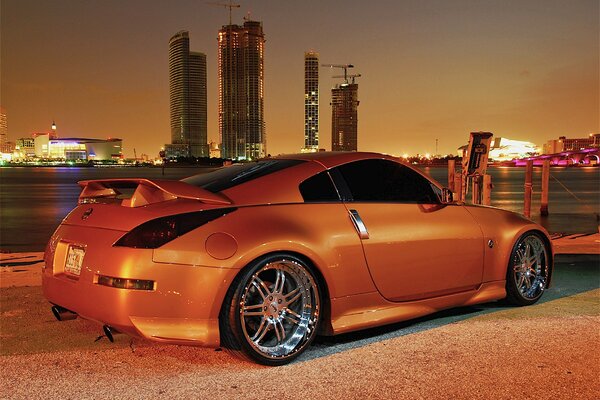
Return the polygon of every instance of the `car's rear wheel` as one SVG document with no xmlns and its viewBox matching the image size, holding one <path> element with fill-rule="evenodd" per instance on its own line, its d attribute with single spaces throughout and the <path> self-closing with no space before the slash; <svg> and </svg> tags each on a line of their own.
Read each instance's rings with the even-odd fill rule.
<svg viewBox="0 0 600 400">
<path fill-rule="evenodd" d="M 550 265 L 549 250 L 543 238 L 537 232 L 528 232 L 519 238 L 512 251 L 508 267 L 506 283 L 507 297 L 508 302 L 515 305 L 529 305 L 537 302 L 545 290 L 548 282 Z"/>
<path fill-rule="evenodd" d="M 224 345 L 230 349 L 239 350 L 252 359 L 266 365 L 281 365 L 289 362 L 296 358 L 310 345 L 316 334 L 320 318 L 321 293 L 318 282 L 308 265 L 297 257 L 286 254 L 274 254 L 255 261 L 239 274 L 230 288 L 223 307 L 220 324 Z"/>
</svg>

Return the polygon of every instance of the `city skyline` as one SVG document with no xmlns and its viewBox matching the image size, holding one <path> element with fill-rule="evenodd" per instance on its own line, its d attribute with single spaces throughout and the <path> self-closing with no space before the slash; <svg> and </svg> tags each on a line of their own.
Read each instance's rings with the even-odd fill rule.
<svg viewBox="0 0 600 400">
<path fill-rule="evenodd" d="M 598 3 L 594 1 L 558 2 L 535 1 L 477 2 L 473 1 L 381 2 L 374 6 L 359 2 L 313 2 L 293 4 L 246 2 L 232 14 L 237 21 L 250 9 L 253 19 L 262 21 L 269 38 L 266 57 L 265 98 L 265 118 L 269 133 L 269 154 L 297 152 L 303 145 L 303 51 L 318 48 L 323 62 L 353 62 L 361 67 L 360 150 L 386 152 L 396 154 L 434 153 L 435 139 L 439 139 L 439 152 L 456 154 L 456 148 L 467 142 L 469 131 L 488 130 L 500 136 L 532 141 L 539 145 L 561 135 L 580 137 L 598 131 Z M 2 106 L 6 109 L 10 141 L 45 129 L 54 118 L 67 136 L 123 137 L 125 156 L 132 157 L 134 151 L 154 155 L 169 139 L 168 61 L 164 49 L 164 39 L 185 28 L 194 39 L 194 48 L 206 50 L 208 79 L 208 141 L 219 141 L 217 124 L 216 31 L 227 22 L 227 11 L 198 2 L 76 2 L 47 3 L 2 1 Z M 328 106 L 321 104 L 320 144 L 329 150 L 331 114 Z M 320 87 L 326 94 L 337 81 L 323 68 Z"/>
</svg>

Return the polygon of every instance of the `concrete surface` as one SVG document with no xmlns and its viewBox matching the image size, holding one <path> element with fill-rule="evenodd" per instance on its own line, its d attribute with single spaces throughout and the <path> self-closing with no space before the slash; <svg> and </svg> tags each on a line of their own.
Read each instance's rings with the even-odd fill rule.
<svg viewBox="0 0 600 400">
<path fill-rule="evenodd" d="M 553 287 L 546 292 L 541 302 L 531 307 L 511 308 L 494 303 L 451 310 L 416 320 L 330 338 L 321 338 L 296 362 L 285 367 L 267 368 L 241 360 L 225 351 L 179 346 L 159 345 L 118 335 L 114 344 L 101 337 L 100 326 L 80 319 L 62 322 L 55 321 L 43 296 L 39 284 L 39 254 L 1 256 L 0 264 L 11 265 L 0 268 L 0 305 L 2 325 L 0 331 L 0 398 L 179 398 L 243 399 L 288 398 L 342 399 L 355 398 L 408 399 L 422 398 L 435 399 L 461 398 L 502 399 L 599 399 L 600 388 L 600 255 L 557 255 Z M 594 237 L 569 239 L 565 247 L 595 245 Z"/>
</svg>

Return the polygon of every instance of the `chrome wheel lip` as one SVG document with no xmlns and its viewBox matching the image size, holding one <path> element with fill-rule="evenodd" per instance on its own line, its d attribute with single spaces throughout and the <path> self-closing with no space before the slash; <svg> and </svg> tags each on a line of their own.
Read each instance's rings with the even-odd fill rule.
<svg viewBox="0 0 600 400">
<path fill-rule="evenodd" d="M 527 300 L 535 300 L 543 294 L 547 284 L 549 267 L 548 263 L 549 261 L 547 249 L 542 239 L 536 235 L 531 235 L 524 237 L 518 244 L 513 259 L 513 276 L 517 291 L 521 297 Z"/>
<path fill-rule="evenodd" d="M 293 260 L 282 259 L 275 261 L 269 262 L 254 273 L 243 288 L 239 306 L 239 317 L 244 338 L 254 351 L 267 358 L 274 359 L 283 359 L 293 356 L 304 348 L 314 336 L 320 309 L 320 297 L 316 281 L 303 265 Z M 265 276 L 274 274 L 276 278 L 268 282 L 264 280 Z"/>
</svg>

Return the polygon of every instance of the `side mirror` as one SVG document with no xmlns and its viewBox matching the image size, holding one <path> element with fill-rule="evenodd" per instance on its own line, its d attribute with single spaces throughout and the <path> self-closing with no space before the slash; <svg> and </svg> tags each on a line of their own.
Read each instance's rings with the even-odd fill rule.
<svg viewBox="0 0 600 400">
<path fill-rule="evenodd" d="M 445 203 L 452 203 L 453 201 L 453 195 L 452 191 L 447 188 L 443 187 L 445 188 L 442 188 L 442 202 Z"/>
</svg>

